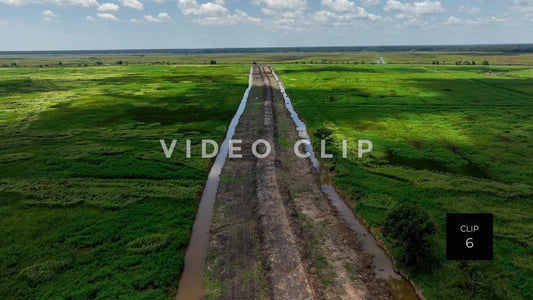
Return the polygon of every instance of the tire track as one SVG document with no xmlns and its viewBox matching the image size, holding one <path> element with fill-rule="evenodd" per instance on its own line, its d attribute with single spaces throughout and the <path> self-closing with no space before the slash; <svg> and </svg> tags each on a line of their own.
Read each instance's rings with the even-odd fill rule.
<svg viewBox="0 0 533 300">
<path fill-rule="evenodd" d="M 278 182 L 276 167 L 276 147 L 272 147 L 272 152 L 267 158 L 258 159 L 256 165 L 258 212 L 264 232 L 264 248 L 268 254 L 267 261 L 272 292 L 275 299 L 313 299 L 314 295 L 298 249 L 297 240 L 292 230 L 283 201 Z M 269 78 L 265 73 L 264 67 L 260 68 L 263 81 L 265 98 L 263 104 L 263 121 L 262 136 L 272 145 L 276 145 L 272 97 L 272 91 Z"/>
<path fill-rule="evenodd" d="M 221 181 L 217 192 L 205 274 L 204 299 L 390 299 L 384 280 L 375 277 L 371 256 L 363 254 L 358 240 L 320 188 L 319 175 L 309 159 L 296 158 L 291 149 L 299 136 L 271 68 L 263 66 L 253 66 L 253 84 L 246 108 L 236 129 L 234 139 L 242 139 L 242 158 L 228 158 L 221 175 Z M 257 139 L 265 139 L 271 146 L 271 153 L 263 158 L 256 158 L 251 152 L 251 146 Z M 257 153 L 265 153 L 266 147 L 260 143 Z"/>
</svg>

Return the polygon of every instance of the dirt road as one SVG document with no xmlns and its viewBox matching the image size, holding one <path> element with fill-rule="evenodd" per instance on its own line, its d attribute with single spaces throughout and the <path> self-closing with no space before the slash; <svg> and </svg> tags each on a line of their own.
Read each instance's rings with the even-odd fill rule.
<svg viewBox="0 0 533 300">
<path fill-rule="evenodd" d="M 308 159 L 297 158 L 293 151 L 293 145 L 299 138 L 270 68 L 266 66 L 253 66 L 253 84 L 245 109 L 233 138 L 242 140 L 242 158 L 227 159 L 221 175 L 214 210 L 204 283 L 205 298 L 228 299 L 390 299 L 384 280 L 375 277 L 370 256 L 362 253 L 357 239 L 320 189 L 319 175 Z M 258 139 L 265 139 L 273 146 L 269 157 L 258 159 L 251 153 L 251 144 Z M 258 152 L 263 153 L 265 148 L 259 147 Z"/>
</svg>

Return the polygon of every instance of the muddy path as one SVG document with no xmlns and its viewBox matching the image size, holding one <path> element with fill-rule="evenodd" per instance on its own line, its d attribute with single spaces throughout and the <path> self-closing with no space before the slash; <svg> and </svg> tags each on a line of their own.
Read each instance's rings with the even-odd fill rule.
<svg viewBox="0 0 533 300">
<path fill-rule="evenodd" d="M 228 158 L 222 170 L 214 207 L 204 279 L 204 298 L 217 299 L 391 299 L 385 281 L 376 277 L 372 263 L 372 256 L 363 254 L 358 240 L 326 196 L 321 190 L 320 177 L 310 160 L 297 158 L 293 151 L 293 145 L 299 138 L 298 133 L 270 68 L 266 66 L 254 66 L 252 71 L 253 83 L 244 112 L 232 138 L 242 141 L 241 149 L 242 158 Z M 258 139 L 265 139 L 272 145 L 270 155 L 264 158 L 256 158 L 251 151 L 251 145 Z M 264 153 L 267 149 L 261 144 L 257 152 Z"/>
</svg>

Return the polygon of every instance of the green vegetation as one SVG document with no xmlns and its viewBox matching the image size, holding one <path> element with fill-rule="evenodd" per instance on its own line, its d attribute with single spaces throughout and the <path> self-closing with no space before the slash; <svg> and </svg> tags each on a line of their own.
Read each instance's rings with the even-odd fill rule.
<svg viewBox="0 0 533 300">
<path fill-rule="evenodd" d="M 89 51 L 39 52 L 0 52 L 0 68 L 17 68 L 28 67 L 51 68 L 74 67 L 146 65 L 205 64 L 236 64 L 240 65 L 289 63 L 294 64 L 375 64 L 377 58 L 383 56 L 388 64 L 425 64 L 454 65 L 459 62 L 481 64 L 486 61 L 489 65 L 533 65 L 533 43 L 522 45 L 439 46 L 390 46 L 368 47 L 335 47 L 313 48 L 263 48 L 221 49 L 145 50 Z"/>
<path fill-rule="evenodd" d="M 185 159 L 185 139 L 192 139 L 193 153 L 199 153 L 200 139 L 205 138 L 221 140 L 247 85 L 248 66 L 130 66 L 68 67 L 68 59 L 63 59 L 62 67 L 46 68 L 0 68 L 0 229 L 0 298 L 5 299 L 84 299 L 93 298 L 164 299 L 173 296 L 183 264 L 183 259 L 197 205 L 198 196 L 205 181 L 210 161 L 196 155 L 189 159 Z M 179 139 L 172 159 L 165 158 L 158 139 Z"/>
<path fill-rule="evenodd" d="M 317 139 L 322 140 L 330 140 L 333 133 L 333 130 L 328 128 L 322 127 L 324 128 L 318 128 L 314 134 L 313 134 Z"/>
<path fill-rule="evenodd" d="M 333 159 L 325 159 L 326 166 L 335 173 L 334 181 L 351 196 L 354 208 L 374 227 L 381 229 L 389 212 L 403 205 L 411 205 L 425 211 L 436 224 L 436 234 L 429 238 L 435 263 L 430 270 L 411 269 L 399 262 L 421 288 L 428 299 L 533 299 L 533 185 L 533 154 L 531 140 L 533 136 L 533 68 L 524 66 L 464 65 L 432 65 L 430 60 L 426 65 L 280 65 L 276 67 L 299 114 L 306 122 L 310 133 L 331 129 L 333 142 L 328 145 L 327 152 L 335 154 Z M 494 261 L 454 262 L 445 260 L 445 213 L 494 213 Z M 357 139 L 370 139 L 374 145 L 374 150 L 362 159 L 357 159 Z M 385 241 L 395 257 L 400 258 L 405 249 L 391 237 L 386 235 Z M 342 139 L 348 139 L 349 154 L 347 159 L 342 159 Z M 315 135 L 312 142 L 318 149 L 320 142 Z M 514 55 L 509 56 L 501 55 L 502 60 L 515 59 Z"/>
<path fill-rule="evenodd" d="M 404 205 L 394 209 L 387 215 L 384 224 L 384 232 L 393 239 L 403 250 L 399 259 L 407 266 L 420 269 L 430 269 L 432 264 L 431 249 L 431 245 L 429 241 L 428 236 L 435 233 L 435 225 L 427 214 L 421 209 L 417 207 Z"/>
<path fill-rule="evenodd" d="M 306 121 L 317 147 L 319 136 L 331 139 L 327 151 L 335 157 L 324 162 L 335 174 L 334 181 L 351 195 L 355 209 L 379 232 L 390 212 L 406 203 L 426 212 L 436 224 L 436 234 L 429 238 L 434 263 L 431 270 L 406 269 L 429 299 L 533 299 L 533 188 L 532 147 L 533 55 L 526 45 L 487 53 L 481 46 L 468 49 L 443 49 L 363 48 L 352 51 L 337 50 L 231 53 L 203 51 L 192 53 L 150 53 L 0 54 L 0 241 L 0 297 L 9 299 L 100 298 L 162 299 L 174 295 L 199 197 L 210 161 L 194 156 L 185 160 L 185 139 L 192 139 L 193 153 L 199 153 L 201 139 L 221 140 L 247 84 L 249 63 L 286 63 L 275 67 L 286 85 L 297 110 Z M 445 262 L 445 213 L 494 213 L 495 257 L 492 262 Z M 356 151 L 357 139 L 373 140 L 374 151 L 358 161 Z M 179 139 L 172 159 L 165 159 L 159 141 Z M 398 259 L 405 249 L 389 235 L 383 239 Z M 341 159 L 341 139 L 349 140 L 349 159 Z M 371 65 L 382 54 L 388 65 Z M 214 298 L 222 287 L 208 286 Z M 287 143 L 281 133 L 280 144 Z"/>
</svg>

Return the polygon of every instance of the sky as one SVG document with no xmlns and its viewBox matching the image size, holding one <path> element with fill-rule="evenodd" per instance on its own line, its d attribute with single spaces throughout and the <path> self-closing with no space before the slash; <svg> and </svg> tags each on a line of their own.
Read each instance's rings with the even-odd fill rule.
<svg viewBox="0 0 533 300">
<path fill-rule="evenodd" d="M 410 1 L 400 0 L 0 0 L 0 51 L 39 50 L 151 49 L 261 47 L 408 45 L 489 44 L 520 43 L 533 43 L 533 0 L 459 0 L 443 1 L 421 0 Z"/>
</svg>

